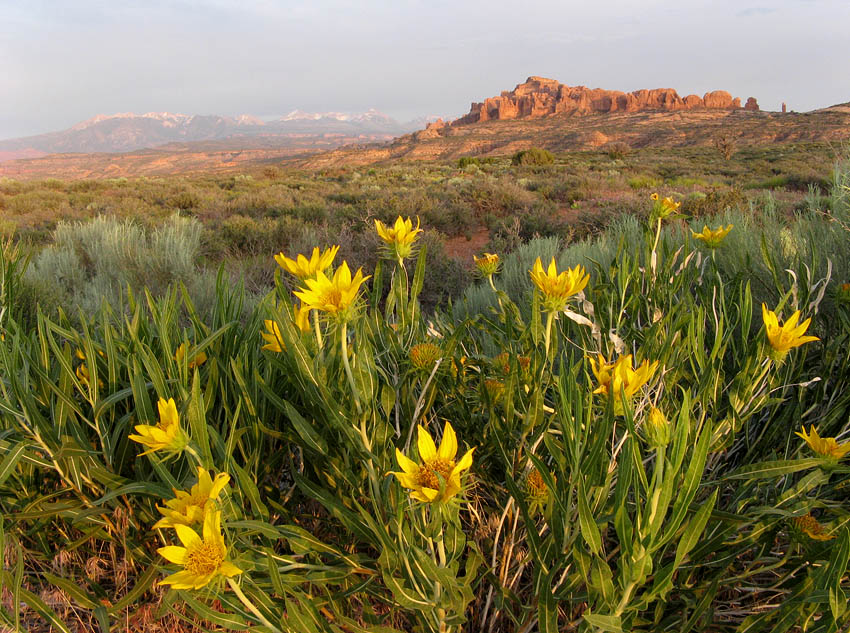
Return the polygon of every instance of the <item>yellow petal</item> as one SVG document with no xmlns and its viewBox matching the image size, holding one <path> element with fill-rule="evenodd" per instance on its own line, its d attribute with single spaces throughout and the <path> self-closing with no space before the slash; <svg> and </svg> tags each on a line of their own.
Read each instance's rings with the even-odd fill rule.
<svg viewBox="0 0 850 633">
<path fill-rule="evenodd" d="M 418 473 L 420 467 L 416 463 L 405 455 L 397 448 L 396 451 L 396 458 L 399 465 L 405 473 L 410 475 Z"/>
<path fill-rule="evenodd" d="M 471 448 L 464 454 L 460 461 L 456 464 L 452 470 L 452 473 L 460 473 L 470 468 L 473 462 L 473 453 L 476 448 Z"/>
<path fill-rule="evenodd" d="M 158 554 L 170 562 L 180 565 L 185 565 L 187 550 L 185 547 L 173 546 L 165 546 L 157 550 Z"/>
<path fill-rule="evenodd" d="M 461 489 L 460 476 L 459 474 L 453 472 L 446 483 L 444 496 L 446 499 L 450 499 L 459 493 Z"/>
<path fill-rule="evenodd" d="M 423 487 L 416 493 L 412 493 L 411 496 L 417 495 L 417 493 L 422 496 L 424 501 L 430 502 L 436 499 L 439 495 L 439 491 L 427 487 Z"/>
<path fill-rule="evenodd" d="M 401 485 L 406 488 L 413 489 L 417 489 L 420 487 L 417 480 L 416 475 L 403 472 L 392 472 L 391 474 L 397 477 Z"/>
<path fill-rule="evenodd" d="M 218 497 L 220 493 L 229 482 L 230 478 L 228 474 L 224 473 L 220 473 L 216 475 L 209 493 L 209 498 L 213 499 Z"/>
<path fill-rule="evenodd" d="M 444 429 L 443 434 L 439 448 L 437 452 L 437 457 L 446 460 L 454 460 L 458 447 L 455 431 L 453 429 L 450 423 L 447 421 Z"/>
<path fill-rule="evenodd" d="M 175 528 L 178 538 L 185 547 L 186 548 L 190 548 L 201 543 L 202 541 L 198 534 L 194 530 L 187 526 L 178 524 Z"/>
<path fill-rule="evenodd" d="M 228 561 L 223 561 L 219 569 L 220 573 L 228 577 L 231 577 L 242 573 L 242 570 L 230 562 Z"/>
<path fill-rule="evenodd" d="M 157 583 L 160 585 L 170 585 L 175 589 L 181 590 L 194 589 L 197 576 L 185 570 L 181 570 L 165 578 Z"/>
<path fill-rule="evenodd" d="M 420 425 L 418 428 L 418 450 L 420 459 L 424 462 L 434 459 L 437 455 L 437 451 L 435 443 L 425 427 Z"/>
<path fill-rule="evenodd" d="M 768 329 L 778 327 L 778 320 L 776 315 L 773 311 L 769 311 L 764 303 L 762 303 L 762 307 L 763 319 L 765 325 Z"/>
<path fill-rule="evenodd" d="M 161 398 L 158 403 L 158 407 L 161 423 L 165 426 L 177 425 L 179 423 L 179 419 L 174 399 L 172 397 L 167 401 Z"/>
<path fill-rule="evenodd" d="M 205 541 L 211 541 L 220 538 L 221 534 L 221 511 L 210 510 L 205 513 L 203 528 L 203 536 Z"/>
</svg>

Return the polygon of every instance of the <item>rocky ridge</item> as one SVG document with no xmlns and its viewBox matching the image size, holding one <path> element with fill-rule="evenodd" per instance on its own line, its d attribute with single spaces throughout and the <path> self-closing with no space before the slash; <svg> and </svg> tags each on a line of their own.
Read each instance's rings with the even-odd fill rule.
<svg viewBox="0 0 850 633">
<path fill-rule="evenodd" d="M 436 121 L 419 133 L 425 138 L 436 136 L 441 128 L 466 125 L 495 120 L 506 120 L 544 117 L 554 115 L 585 115 L 599 113 L 635 113 L 648 111 L 735 110 L 742 108 L 740 98 L 735 98 L 726 91 L 718 90 L 706 93 L 703 97 L 693 94 L 682 97 L 673 89 L 665 88 L 633 91 L 629 93 L 600 89 L 590 89 L 584 86 L 569 86 L 552 79 L 532 76 L 511 91 L 503 91 L 500 96 L 472 103 L 469 113 L 451 122 Z M 759 107 L 755 98 L 749 97 L 742 109 L 758 111 Z"/>
</svg>

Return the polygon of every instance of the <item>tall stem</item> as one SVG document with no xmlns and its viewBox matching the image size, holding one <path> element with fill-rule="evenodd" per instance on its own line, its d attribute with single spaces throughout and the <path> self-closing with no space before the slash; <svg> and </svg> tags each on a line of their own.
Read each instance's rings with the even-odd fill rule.
<svg viewBox="0 0 850 633">
<path fill-rule="evenodd" d="M 360 402 L 359 391 L 354 380 L 348 356 L 347 329 L 347 322 L 342 322 L 341 335 L 341 348 L 344 366 L 358 413 L 362 413 L 362 408 Z"/>
<path fill-rule="evenodd" d="M 662 219 L 658 218 L 655 238 L 651 255 L 651 267 L 652 279 L 655 279 L 657 263 L 657 249 L 660 237 L 661 228 L 662 224 Z"/>
<path fill-rule="evenodd" d="M 323 339 L 320 328 L 318 310 L 312 310 L 315 329 L 315 331 L 319 350 L 323 349 Z"/>
<path fill-rule="evenodd" d="M 494 283 L 492 274 L 491 273 L 488 277 L 489 284 L 496 295 L 500 310 L 503 309 L 501 298 L 498 294 L 497 290 Z"/>
<path fill-rule="evenodd" d="M 551 334 L 552 326 L 554 321 L 555 313 L 551 311 L 547 314 L 547 319 L 545 333 L 545 352 L 546 360 L 549 361 L 549 354 L 551 339 Z"/>
<path fill-rule="evenodd" d="M 194 457 L 196 461 L 198 466 L 206 467 L 203 460 L 195 449 L 189 444 L 185 445 L 185 450 Z"/>
</svg>

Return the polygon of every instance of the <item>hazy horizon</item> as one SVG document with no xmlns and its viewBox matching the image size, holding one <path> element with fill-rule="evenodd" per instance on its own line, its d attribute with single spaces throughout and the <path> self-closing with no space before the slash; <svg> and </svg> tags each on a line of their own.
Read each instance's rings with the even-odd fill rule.
<svg viewBox="0 0 850 633">
<path fill-rule="evenodd" d="M 647 0 L 637 8 L 625 0 L 574 7 L 562 2 L 531 0 L 523 4 L 471 0 L 461 4 L 438 0 L 274 2 L 263 0 L 116 2 L 83 0 L 73 5 L 42 0 L 23 3 L 0 0 L 0 105 L 0 140 L 65 129 L 97 114 L 160 112 L 277 117 L 293 110 L 358 112 L 374 108 L 402 121 L 428 115 L 455 116 L 467 112 L 469 104 L 512 88 L 530 75 L 547 76 L 567 84 L 627 91 L 662 87 L 676 89 L 680 95 L 723 89 L 742 99 L 755 96 L 764 110 L 778 110 L 784 100 L 790 109 L 804 111 L 850 101 L 850 74 L 833 70 L 838 60 L 850 58 L 850 3 L 837 0 L 779 0 L 759 3 Z"/>
</svg>

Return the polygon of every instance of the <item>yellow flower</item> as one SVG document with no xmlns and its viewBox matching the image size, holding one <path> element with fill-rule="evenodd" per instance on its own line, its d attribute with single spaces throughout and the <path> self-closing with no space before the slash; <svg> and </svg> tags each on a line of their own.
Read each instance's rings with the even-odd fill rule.
<svg viewBox="0 0 850 633">
<path fill-rule="evenodd" d="M 804 424 L 801 432 L 794 433 L 805 441 L 813 452 L 823 457 L 831 458 L 836 460 L 840 459 L 845 455 L 850 452 L 850 442 L 838 444 L 835 438 L 824 438 L 820 437 L 814 425 L 810 425 L 810 430 L 807 436 Z"/>
<path fill-rule="evenodd" d="M 422 343 L 412 347 L 409 354 L 412 365 L 417 369 L 430 371 L 438 360 L 442 355 L 442 351 L 438 346 L 431 343 Z"/>
<path fill-rule="evenodd" d="M 813 540 L 824 541 L 835 539 L 835 535 L 824 534 L 824 527 L 809 513 L 802 516 L 794 517 L 793 520 L 797 529 L 804 533 Z"/>
<path fill-rule="evenodd" d="M 814 336 L 802 336 L 810 325 L 811 317 L 798 325 L 800 310 L 794 312 L 784 325 L 780 326 L 775 312 L 768 310 L 764 302 L 762 306 L 763 318 L 768 340 L 775 353 L 775 360 L 781 360 L 792 348 L 800 346 L 808 342 L 820 339 Z"/>
<path fill-rule="evenodd" d="M 837 293 L 837 298 L 841 301 L 846 303 L 850 303 L 850 283 L 843 283 L 839 285 Z"/>
<path fill-rule="evenodd" d="M 300 253 L 295 260 L 286 257 L 282 252 L 275 256 L 274 258 L 281 268 L 302 280 L 314 278 L 318 272 L 324 272 L 332 263 L 340 247 L 336 245 L 321 252 L 318 247 L 314 247 L 310 260 Z"/>
<path fill-rule="evenodd" d="M 713 249 L 719 247 L 733 227 L 733 225 L 729 224 L 724 228 L 722 226 L 715 230 L 711 230 L 705 224 L 701 233 L 692 232 L 693 237 L 700 240 L 709 248 Z"/>
<path fill-rule="evenodd" d="M 180 453 L 189 441 L 179 424 L 179 417 L 174 399 L 167 400 L 160 398 L 158 405 L 160 421 L 156 426 L 144 425 L 138 425 L 134 427 L 138 435 L 129 435 L 129 439 L 145 445 L 149 449 L 141 454 L 145 455 L 160 450 L 170 453 Z"/>
<path fill-rule="evenodd" d="M 391 251 L 396 259 L 402 260 L 411 255 L 413 248 L 413 244 L 418 238 L 419 233 L 421 233 L 419 218 L 417 216 L 417 224 L 414 230 L 411 218 L 403 219 L 399 215 L 392 229 L 379 220 L 375 220 L 376 231 L 381 239 L 390 247 Z"/>
<path fill-rule="evenodd" d="M 554 256 L 545 272 L 540 258 L 538 257 L 530 273 L 531 278 L 536 287 L 544 294 L 544 309 L 550 312 L 556 312 L 564 309 L 569 298 L 583 290 L 586 286 L 590 278 L 582 266 L 577 265 L 573 268 L 558 273 Z"/>
<path fill-rule="evenodd" d="M 261 333 L 262 338 L 266 341 L 266 344 L 260 349 L 278 353 L 282 352 L 285 347 L 281 333 L 278 325 L 275 321 L 266 319 L 268 320 L 264 320 L 264 324 L 267 331 Z"/>
<path fill-rule="evenodd" d="M 330 280 L 322 271 L 318 272 L 315 279 L 305 279 L 306 288 L 302 288 L 294 293 L 308 309 L 315 309 L 345 318 L 348 316 L 348 311 L 357 299 L 361 285 L 370 277 L 363 277 L 362 269 L 358 269 L 353 279 L 347 262 L 343 262 Z"/>
<path fill-rule="evenodd" d="M 229 475 L 225 473 L 219 473 L 213 479 L 208 471 L 198 466 L 198 482 L 187 491 L 174 490 L 175 498 L 164 501 L 165 507 L 157 506 L 157 510 L 164 516 L 152 527 L 157 528 L 173 528 L 180 524 L 190 526 L 203 521 L 207 507 L 213 504 L 230 479 Z"/>
<path fill-rule="evenodd" d="M 188 365 L 188 369 L 193 369 L 205 363 L 207 359 L 207 355 L 202 351 L 189 360 Z M 174 359 L 178 364 L 182 363 L 187 351 L 187 344 L 182 342 L 175 352 Z"/>
<path fill-rule="evenodd" d="M 479 272 L 483 276 L 489 276 L 497 273 L 501 264 L 499 254 L 485 253 L 480 258 L 474 255 L 473 256 L 474 262 Z"/>
<path fill-rule="evenodd" d="M 601 353 L 595 360 L 590 358 L 591 368 L 599 384 L 593 393 L 599 393 L 614 397 L 614 415 L 622 415 L 625 410 L 625 406 L 643 385 L 647 383 L 653 376 L 658 366 L 658 361 L 651 363 L 646 360 L 636 368 L 632 369 L 633 359 L 632 354 L 621 356 L 613 363 L 608 361 Z M 625 394 L 625 403 L 619 396 L 622 390 Z"/>
<path fill-rule="evenodd" d="M 84 362 L 76 368 L 75 372 L 78 379 L 82 384 L 88 387 L 90 383 L 90 374 L 87 366 Z M 98 387 L 103 389 L 104 385 L 102 380 L 98 379 Z"/>
<path fill-rule="evenodd" d="M 183 546 L 166 546 L 157 550 L 160 555 L 170 562 L 183 566 L 182 570 L 172 574 L 159 582 L 160 585 L 170 585 L 175 589 L 199 589 L 207 585 L 218 576 L 232 577 L 243 572 L 227 559 L 227 550 L 221 530 L 221 512 L 208 508 L 205 513 L 203 523 L 203 538 L 188 526 L 181 524 L 174 525 L 177 535 Z"/>
<path fill-rule="evenodd" d="M 661 202 L 661 212 L 660 217 L 664 218 L 668 216 L 677 211 L 681 205 L 681 202 L 675 202 L 672 197 L 665 197 Z"/>
<path fill-rule="evenodd" d="M 651 214 L 651 221 L 664 219 L 677 212 L 682 203 L 678 202 L 675 202 L 672 197 L 666 197 L 660 200 L 658 194 L 654 193 L 651 197 L 654 203 Z"/>
<path fill-rule="evenodd" d="M 644 425 L 644 433 L 647 441 L 651 447 L 658 448 L 662 448 L 668 445 L 672 438 L 672 426 L 662 412 L 657 407 L 651 407 L 649 413 L 648 417 Z"/>
<path fill-rule="evenodd" d="M 418 452 L 421 463 L 417 463 L 405 456 L 400 450 L 396 449 L 396 459 L 403 472 L 393 472 L 403 486 L 411 490 L 410 497 L 423 502 L 448 501 L 461 491 L 461 474 L 472 466 L 474 448 L 467 451 L 459 461 L 455 461 L 458 447 L 456 435 L 450 423 L 446 422 L 439 450 L 428 432 L 423 426 L 418 426 Z"/>
</svg>

